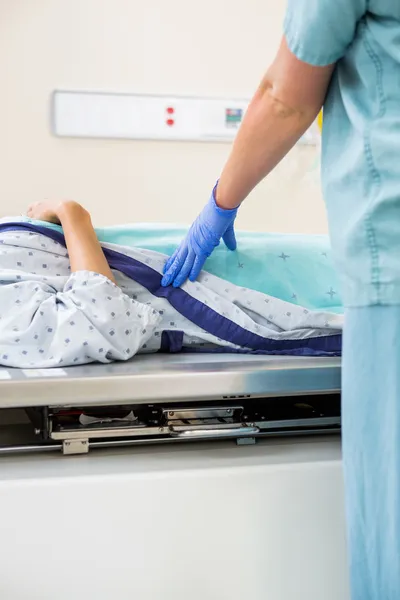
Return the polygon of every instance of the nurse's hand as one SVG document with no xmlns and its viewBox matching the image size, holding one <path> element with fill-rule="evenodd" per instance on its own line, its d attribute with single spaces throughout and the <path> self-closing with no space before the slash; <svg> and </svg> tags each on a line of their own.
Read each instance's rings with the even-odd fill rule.
<svg viewBox="0 0 400 600">
<path fill-rule="evenodd" d="M 234 230 L 234 223 L 237 213 L 237 208 L 228 210 L 218 207 L 215 200 L 216 185 L 209 201 L 192 225 L 186 237 L 175 252 L 166 263 L 164 270 L 164 276 L 161 283 L 165 288 L 171 284 L 175 287 L 181 286 L 186 280 L 195 281 L 200 273 L 207 258 L 219 244 L 222 238 L 228 249 L 232 251 L 236 249 L 236 242 Z"/>
</svg>

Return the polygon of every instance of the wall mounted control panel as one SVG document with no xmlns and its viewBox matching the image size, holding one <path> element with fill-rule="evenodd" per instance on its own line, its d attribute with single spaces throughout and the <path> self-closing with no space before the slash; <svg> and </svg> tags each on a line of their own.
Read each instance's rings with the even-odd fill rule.
<svg viewBox="0 0 400 600">
<path fill-rule="evenodd" d="M 52 106 L 52 125 L 54 134 L 61 137 L 106 138 L 119 139 L 212 142 L 231 142 L 239 129 L 248 105 L 249 100 L 143 95 L 91 92 L 57 91 L 53 93 Z M 309 134 L 303 141 L 307 143 L 314 143 Z"/>
</svg>

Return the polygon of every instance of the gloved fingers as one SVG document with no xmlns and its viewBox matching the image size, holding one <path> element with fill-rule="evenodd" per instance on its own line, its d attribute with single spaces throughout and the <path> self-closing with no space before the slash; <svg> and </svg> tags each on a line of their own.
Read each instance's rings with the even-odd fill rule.
<svg viewBox="0 0 400 600">
<path fill-rule="evenodd" d="M 196 281 L 202 269 L 206 259 L 206 256 L 202 255 L 196 255 L 189 277 L 189 280 L 192 282 Z"/>
<path fill-rule="evenodd" d="M 191 271 L 196 258 L 196 255 L 193 249 L 190 248 L 187 255 L 186 259 L 182 267 L 179 272 L 175 277 L 173 283 L 173 287 L 180 287 L 187 279 Z"/>
<path fill-rule="evenodd" d="M 167 260 L 164 266 L 163 270 L 163 274 L 166 274 L 169 269 L 173 263 L 179 251 L 180 247 L 178 247 L 174 252 Z"/>
<path fill-rule="evenodd" d="M 223 236 L 223 240 L 227 248 L 232 251 L 236 250 L 237 246 L 233 222 L 228 228 Z"/>
<path fill-rule="evenodd" d="M 168 286 L 175 280 L 176 276 L 180 271 L 182 267 L 186 260 L 188 253 L 188 247 L 186 243 L 182 243 L 177 252 L 174 260 L 167 271 L 164 275 L 161 281 L 161 285 L 164 287 Z"/>
</svg>

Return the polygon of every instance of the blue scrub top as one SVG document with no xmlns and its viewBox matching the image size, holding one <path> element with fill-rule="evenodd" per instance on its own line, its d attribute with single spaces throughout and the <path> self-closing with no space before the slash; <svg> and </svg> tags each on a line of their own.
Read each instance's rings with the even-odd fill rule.
<svg viewBox="0 0 400 600">
<path fill-rule="evenodd" d="M 322 184 L 328 212 L 332 245 L 339 272 L 342 278 L 342 289 L 345 305 L 352 307 L 379 304 L 400 304 L 400 0 L 289 0 L 285 26 L 285 36 L 290 49 L 299 60 L 319 67 L 337 62 L 324 107 L 324 118 L 322 148 Z"/>
</svg>

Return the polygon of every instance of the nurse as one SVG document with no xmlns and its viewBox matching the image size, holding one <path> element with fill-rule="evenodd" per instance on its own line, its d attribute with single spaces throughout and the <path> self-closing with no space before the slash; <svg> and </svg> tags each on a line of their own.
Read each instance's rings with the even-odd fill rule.
<svg viewBox="0 0 400 600">
<path fill-rule="evenodd" d="M 249 107 L 227 163 L 209 201 L 191 227 L 187 236 L 166 264 L 163 285 L 181 286 L 187 278 L 196 279 L 206 259 L 222 239 L 229 250 L 236 249 L 234 223 L 238 209 L 254 187 L 270 173 L 312 123 L 323 105 L 322 179 L 330 226 L 331 240 L 342 285 L 345 308 L 345 327 L 343 357 L 343 444 L 352 600 L 398 600 L 400 596 L 400 2 L 396 0 L 289 0 L 283 38 L 277 55 L 261 83 Z"/>
</svg>

